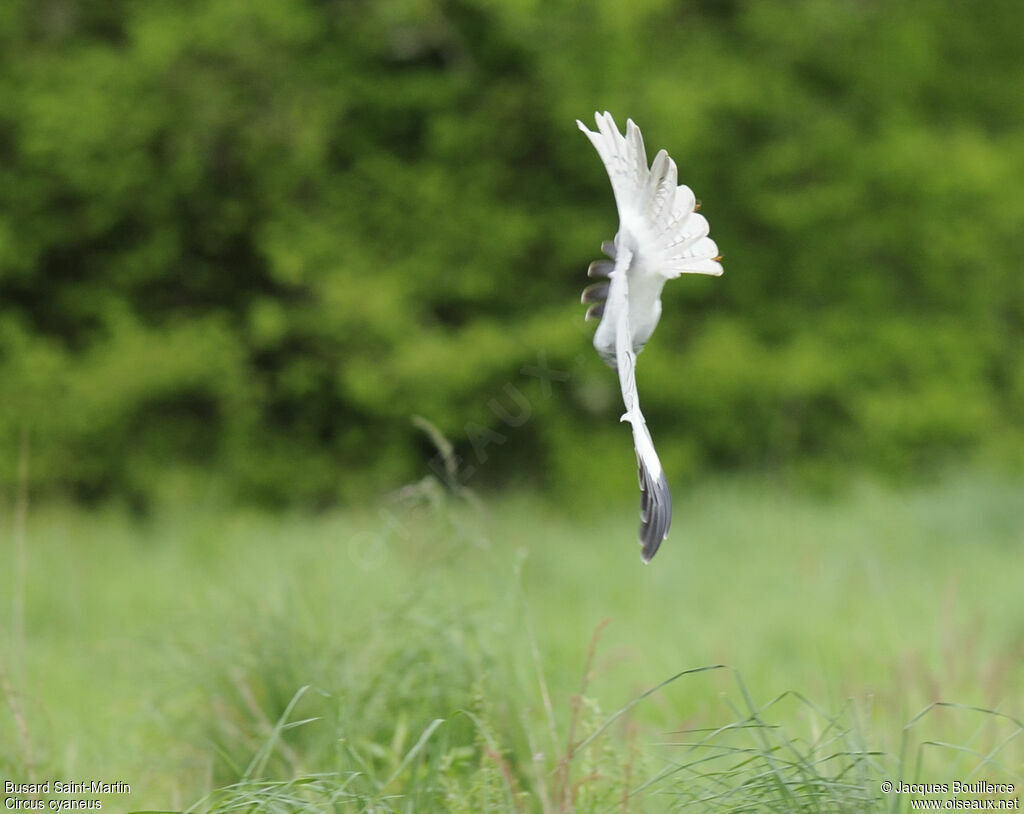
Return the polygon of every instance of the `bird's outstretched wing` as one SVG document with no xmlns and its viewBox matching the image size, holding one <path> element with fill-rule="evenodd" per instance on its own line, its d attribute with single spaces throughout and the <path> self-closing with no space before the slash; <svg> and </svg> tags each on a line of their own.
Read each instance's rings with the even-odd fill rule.
<svg viewBox="0 0 1024 814">
<path fill-rule="evenodd" d="M 625 409 L 620 421 L 631 423 L 641 494 L 641 522 L 639 537 L 642 547 L 641 556 L 645 563 L 650 562 L 668 533 L 672 517 L 671 497 L 667 481 L 639 404 L 635 375 L 636 354 L 633 349 L 628 307 L 629 289 L 628 270 L 632 261 L 632 253 L 627 249 L 619 249 L 609 283 L 607 307 L 615 322 L 616 365 Z"/>
<path fill-rule="evenodd" d="M 658 152 L 649 168 L 642 136 L 639 129 L 631 119 L 627 119 L 625 136 L 621 134 L 609 112 L 595 115 L 598 132 L 591 131 L 580 121 L 576 122 L 597 150 L 608 172 L 620 217 L 620 232 L 627 231 L 634 239 L 644 268 L 670 279 L 685 273 L 720 275 L 722 271 L 716 244 L 708 235 L 708 221 L 696 211 L 696 201 L 692 190 L 686 185 L 677 185 L 677 167 L 664 149 Z"/>
</svg>

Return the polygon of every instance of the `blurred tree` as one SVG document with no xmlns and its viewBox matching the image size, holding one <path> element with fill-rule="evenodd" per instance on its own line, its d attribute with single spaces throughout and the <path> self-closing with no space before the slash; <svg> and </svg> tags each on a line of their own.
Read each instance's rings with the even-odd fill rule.
<svg viewBox="0 0 1024 814">
<path fill-rule="evenodd" d="M 639 121 L 653 149 L 667 147 L 703 203 L 727 266 L 721 280 L 683 280 L 666 288 L 666 317 L 638 367 L 648 416 L 673 477 L 718 468 L 857 463 L 905 473 L 981 449 L 1024 451 L 1024 285 L 1021 280 L 1024 162 L 1024 96 L 1018 90 L 1024 22 L 1016 2 L 801 0 L 790 4 L 600 0 L 589 5 L 489 0 L 271 0 L 149 3 L 22 0 L 0 9 L 0 478 L 13 481 L 20 431 L 31 429 L 36 485 L 91 497 L 120 493 L 143 503 L 172 472 L 210 472 L 247 498 L 317 505 L 383 488 L 423 473 L 433 452 L 408 419 L 422 413 L 449 435 L 478 482 L 522 482 L 608 493 L 630 478 L 628 438 L 617 424 L 615 381 L 592 352 L 577 299 L 586 264 L 616 227 L 612 200 L 600 163 L 572 123 L 599 108 Z M 570 380 L 551 383 L 524 371 L 539 355 Z"/>
</svg>

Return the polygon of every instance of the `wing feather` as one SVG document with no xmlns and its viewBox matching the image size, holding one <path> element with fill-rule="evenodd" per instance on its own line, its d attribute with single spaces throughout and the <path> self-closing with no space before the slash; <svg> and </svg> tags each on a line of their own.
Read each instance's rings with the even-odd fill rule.
<svg viewBox="0 0 1024 814">
<path fill-rule="evenodd" d="M 578 120 L 578 125 L 596 148 L 608 172 L 620 217 L 620 229 L 625 228 L 637 239 L 636 255 L 645 268 L 670 279 L 685 273 L 720 275 L 722 271 L 716 244 L 709 238 L 707 220 L 694 211 L 695 199 L 689 187 L 677 184 L 677 169 L 675 163 L 664 150 L 658 152 L 649 169 L 641 132 L 631 119 L 627 120 L 625 137 L 621 134 L 610 113 L 595 114 L 597 133 Z"/>
<path fill-rule="evenodd" d="M 672 514 L 671 497 L 667 481 L 640 407 L 635 376 L 636 355 L 633 349 L 629 320 L 628 300 L 629 296 L 628 270 L 633 259 L 632 251 L 620 248 L 608 287 L 608 297 L 606 308 L 615 321 L 615 346 L 616 364 L 625 411 L 620 420 L 631 425 L 638 468 L 638 476 L 641 493 L 641 521 L 639 539 L 642 546 L 641 557 L 646 564 L 650 561 L 669 532 Z"/>
</svg>

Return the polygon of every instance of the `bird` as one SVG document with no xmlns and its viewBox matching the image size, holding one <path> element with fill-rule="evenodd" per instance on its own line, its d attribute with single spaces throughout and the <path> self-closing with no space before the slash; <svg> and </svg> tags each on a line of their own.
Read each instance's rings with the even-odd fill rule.
<svg viewBox="0 0 1024 814">
<path fill-rule="evenodd" d="M 689 186 L 677 185 L 677 165 L 664 149 L 659 151 L 649 167 L 641 131 L 631 119 L 627 119 L 625 135 L 620 132 L 610 112 L 595 113 L 596 133 L 577 119 L 577 125 L 595 147 L 608 173 L 620 221 L 614 241 L 604 241 L 600 247 L 608 259 L 594 261 L 588 268 L 588 277 L 608 279 L 586 287 L 580 301 L 589 306 L 584 319 L 599 321 L 592 340 L 596 351 L 609 366 L 617 369 L 625 410 L 620 420 L 631 425 L 641 493 L 641 521 L 638 535 L 643 563 L 649 563 L 668 535 L 672 518 L 671 492 L 640 407 L 635 376 L 636 359 L 654 332 L 662 313 L 661 293 L 667 281 L 687 273 L 720 276 L 723 269 L 717 244 L 708 236 L 709 226 Z"/>
</svg>

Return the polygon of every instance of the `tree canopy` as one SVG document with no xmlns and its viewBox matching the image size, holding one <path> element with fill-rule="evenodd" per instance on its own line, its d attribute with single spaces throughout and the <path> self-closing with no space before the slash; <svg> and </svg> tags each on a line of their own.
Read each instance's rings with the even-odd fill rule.
<svg viewBox="0 0 1024 814">
<path fill-rule="evenodd" d="M 861 465 L 896 472 L 917 472 L 957 455 L 1024 453 L 1024 194 L 1024 19 L 1017 2 L 802 0 L 784 4 L 717 0 L 551 3 L 534 0 L 210 0 L 206 2 L 19 0 L 0 10 L 0 479 L 14 482 L 20 437 L 31 437 L 33 484 L 90 498 L 119 493 L 143 500 L 171 473 L 210 472 L 242 498 L 317 506 L 392 486 L 430 471 L 435 447 L 410 417 L 428 418 L 456 445 L 462 479 L 601 491 L 633 478 L 615 378 L 594 354 L 578 297 L 587 267 L 618 222 L 604 169 L 574 123 L 602 109 L 641 125 L 650 151 L 666 147 L 702 203 L 725 260 L 722 279 L 686 278 L 666 286 L 663 322 L 637 364 L 643 405 L 670 477 L 749 467 Z"/>
</svg>

